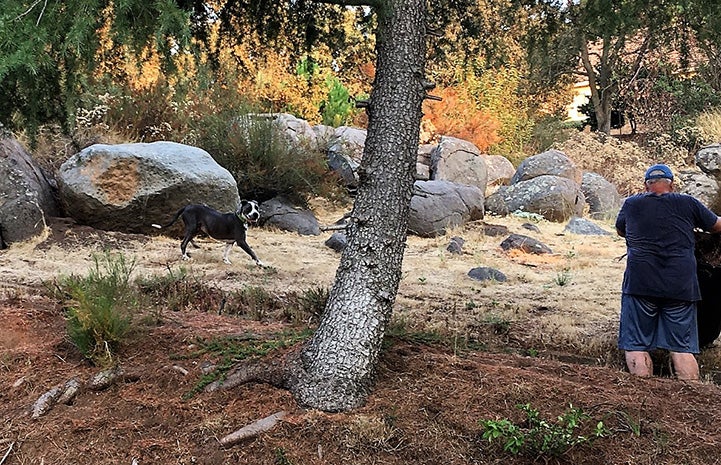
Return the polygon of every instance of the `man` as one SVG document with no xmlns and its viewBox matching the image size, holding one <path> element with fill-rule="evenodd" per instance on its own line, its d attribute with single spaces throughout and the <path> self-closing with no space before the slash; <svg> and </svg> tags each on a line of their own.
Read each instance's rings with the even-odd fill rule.
<svg viewBox="0 0 721 465">
<path fill-rule="evenodd" d="M 618 347 L 625 352 L 626 363 L 631 374 L 648 377 L 654 372 L 649 351 L 656 349 L 669 350 L 676 377 L 685 380 L 699 380 L 699 369 L 695 356 L 699 351 L 696 304 L 701 299 L 696 269 L 694 228 L 721 234 L 721 219 L 693 197 L 673 192 L 673 173 L 667 165 L 658 164 L 650 167 L 645 174 L 645 193 L 635 195 L 626 199 L 616 220 L 617 233 L 627 240 L 627 265 L 623 280 L 621 314 Z"/>
</svg>

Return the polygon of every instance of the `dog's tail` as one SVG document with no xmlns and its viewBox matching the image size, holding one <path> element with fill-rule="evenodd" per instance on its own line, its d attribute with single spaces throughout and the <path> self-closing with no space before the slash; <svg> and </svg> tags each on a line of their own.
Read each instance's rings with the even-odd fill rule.
<svg viewBox="0 0 721 465">
<path fill-rule="evenodd" d="M 151 224 L 152 227 L 159 229 L 163 229 L 167 228 L 171 226 L 178 220 L 185 210 L 186 207 L 182 207 L 182 208 L 178 210 L 178 211 L 170 222 L 164 225 L 155 224 L 155 223 Z"/>
</svg>

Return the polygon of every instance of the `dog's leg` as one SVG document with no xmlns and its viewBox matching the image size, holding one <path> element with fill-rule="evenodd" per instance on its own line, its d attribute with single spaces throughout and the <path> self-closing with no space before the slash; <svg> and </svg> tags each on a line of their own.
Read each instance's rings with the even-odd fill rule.
<svg viewBox="0 0 721 465">
<path fill-rule="evenodd" d="M 188 243 L 192 243 L 194 237 L 198 230 L 197 226 L 187 225 L 185 234 L 184 238 L 181 243 L 181 248 L 182 256 L 183 260 L 187 260 L 191 258 L 186 251 Z"/>
<path fill-rule="evenodd" d="M 223 262 L 227 264 L 231 264 L 231 262 L 229 259 L 229 254 L 231 250 L 234 243 L 235 242 L 231 242 L 226 244 L 223 256 Z"/>
<path fill-rule="evenodd" d="M 255 263 L 259 266 L 264 266 L 263 262 L 258 258 L 254 252 L 250 247 L 245 240 L 239 240 L 235 242 L 255 261 Z"/>
</svg>

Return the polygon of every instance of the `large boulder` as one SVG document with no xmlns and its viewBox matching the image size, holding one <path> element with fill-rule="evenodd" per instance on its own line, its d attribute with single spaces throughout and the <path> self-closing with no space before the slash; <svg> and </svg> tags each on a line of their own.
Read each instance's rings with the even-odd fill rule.
<svg viewBox="0 0 721 465">
<path fill-rule="evenodd" d="M 25 240 L 35 236 L 43 230 L 45 219 L 52 216 L 58 216 L 59 210 L 52 188 L 40 167 L 35 164 L 31 157 L 18 141 L 9 135 L 0 133 L 0 249 L 8 244 Z"/>
<path fill-rule="evenodd" d="M 557 150 L 550 150 L 527 158 L 522 161 L 509 183 L 514 184 L 529 180 L 536 177 L 546 175 L 551 175 L 569 179 L 577 183 L 581 183 L 582 171 L 576 167 L 575 163 L 563 153 Z"/>
<path fill-rule="evenodd" d="M 284 113 L 274 114 L 273 123 L 278 130 L 287 137 L 292 144 L 304 146 L 309 148 L 313 148 L 317 147 L 317 134 L 308 122 L 293 115 Z"/>
<path fill-rule="evenodd" d="M 411 234 L 423 237 L 434 237 L 445 234 L 447 229 L 461 225 L 467 222 L 482 219 L 484 215 L 484 203 L 483 192 L 476 186 L 456 184 L 448 181 L 416 181 L 414 185 L 414 194 L 411 200 L 408 230 Z"/>
<path fill-rule="evenodd" d="M 431 167 L 431 156 L 436 147 L 434 144 L 422 144 L 419 146 L 416 164 L 416 170 L 415 179 L 418 180 L 426 181 L 430 180 L 431 175 L 430 171 Z"/>
<path fill-rule="evenodd" d="M 713 144 L 704 147 L 698 150 L 695 156 L 695 163 L 703 172 L 713 177 L 717 180 L 721 180 L 721 144 Z"/>
<path fill-rule="evenodd" d="M 487 155 L 483 157 L 487 168 L 487 182 L 488 186 L 492 186 L 505 185 L 509 184 L 514 175 L 516 170 L 511 162 L 506 158 L 500 155 Z"/>
<path fill-rule="evenodd" d="M 431 155 L 431 179 L 448 181 L 458 184 L 477 186 L 484 193 L 488 180 L 488 173 L 485 159 L 475 145 L 467 141 L 451 137 L 443 136 Z"/>
<path fill-rule="evenodd" d="M 719 191 L 719 183 L 717 178 L 700 171 L 683 170 L 676 173 L 676 178 L 680 181 L 676 184 L 682 186 L 678 191 L 695 197 L 705 205 L 710 208 L 715 207 L 717 203 L 717 199 Z"/>
<path fill-rule="evenodd" d="M 97 144 L 89 147 L 67 160 L 60 168 L 58 179 L 61 199 L 67 214 L 79 222 L 99 229 L 138 233 L 149 233 L 153 231 L 151 224 L 167 220 L 180 208 L 188 204 L 204 204 L 222 212 L 235 211 L 240 201 L 236 182 L 228 171 L 216 163 L 210 155 L 202 149 L 171 142 L 154 142 L 113 145 Z"/>
<path fill-rule="evenodd" d="M 595 219 L 607 219 L 615 217 L 622 203 L 622 199 L 615 186 L 599 174 L 590 172 L 583 174 L 581 185 L 581 190 L 589 207 L 589 215 Z"/>
<path fill-rule="evenodd" d="M 362 159 L 367 132 L 363 129 L 341 126 L 336 129 L 329 143 L 329 147 L 327 153 L 327 157 L 329 168 L 340 176 L 345 185 L 349 190 L 354 191 L 358 185 L 358 179 L 357 170 Z"/>
<path fill-rule="evenodd" d="M 487 211 L 498 215 L 507 215 L 518 210 L 525 212 L 539 214 L 549 221 L 563 222 L 574 216 L 582 216 L 585 204 L 585 199 L 579 185 L 571 179 L 563 177 L 548 175 L 543 175 L 508 186 L 502 186 L 485 200 L 485 207 Z"/>
<path fill-rule="evenodd" d="M 282 197 L 276 197 L 260 204 L 260 213 L 261 215 L 260 224 L 266 226 L 270 226 L 287 231 L 296 232 L 302 235 L 312 235 L 316 236 L 320 234 L 320 227 L 316 218 L 311 211 L 293 206 L 288 200 Z"/>
</svg>

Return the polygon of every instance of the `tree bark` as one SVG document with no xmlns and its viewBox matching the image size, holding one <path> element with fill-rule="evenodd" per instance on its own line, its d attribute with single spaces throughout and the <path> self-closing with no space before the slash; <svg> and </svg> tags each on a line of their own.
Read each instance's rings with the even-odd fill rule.
<svg viewBox="0 0 721 465">
<path fill-rule="evenodd" d="M 425 0 L 386 0 L 377 4 L 377 71 L 367 110 L 369 118 L 368 133 L 359 173 L 360 183 L 347 230 L 348 245 L 343 252 L 326 308 L 317 331 L 291 364 L 288 387 L 300 404 L 326 411 L 344 411 L 362 405 L 371 391 L 385 329 L 390 319 L 401 276 L 402 261 L 405 248 L 409 209 L 413 186 L 423 100 L 426 94 L 423 87 L 425 68 Z"/>
</svg>

